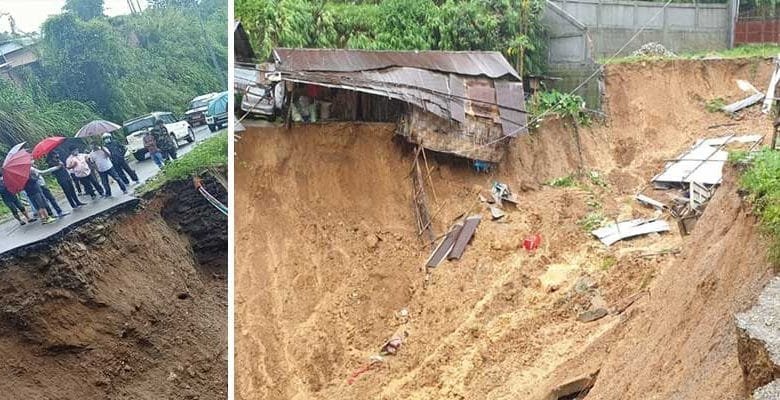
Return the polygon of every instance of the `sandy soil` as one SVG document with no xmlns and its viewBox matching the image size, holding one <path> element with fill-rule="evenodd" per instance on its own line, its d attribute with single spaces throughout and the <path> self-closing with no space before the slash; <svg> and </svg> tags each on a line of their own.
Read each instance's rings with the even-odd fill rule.
<svg viewBox="0 0 780 400">
<path fill-rule="evenodd" d="M 421 268 L 431 249 L 417 234 L 411 202 L 411 148 L 393 140 L 392 124 L 329 124 L 283 129 L 248 129 L 237 143 L 236 176 L 236 225 L 237 399 L 384 399 L 473 398 L 496 399 L 533 398 L 572 376 L 602 368 L 593 394 L 615 399 L 639 372 L 620 375 L 622 368 L 641 368 L 634 360 L 590 356 L 603 342 L 621 343 L 622 355 L 643 351 L 648 362 L 656 350 L 641 343 L 640 327 L 626 328 L 626 315 L 641 315 L 633 320 L 652 321 L 657 315 L 635 311 L 636 305 L 592 323 L 577 322 L 578 313 L 600 306 L 619 311 L 640 293 L 652 292 L 662 277 L 686 259 L 673 254 L 646 258 L 643 254 L 688 247 L 676 232 L 623 242 L 606 249 L 578 224 L 592 211 L 613 219 L 653 215 L 630 199 L 664 164 L 698 138 L 724 135 L 726 131 L 767 134 L 772 126 L 752 108 L 739 121 L 704 110 L 706 101 L 719 96 L 731 101 L 742 97 L 733 79 L 747 79 L 758 85 L 769 80 L 769 62 L 693 62 L 687 61 L 613 66 L 607 70 L 607 120 L 579 130 L 557 120 L 546 120 L 541 129 L 512 143 L 504 164 L 491 174 L 477 174 L 462 160 L 428 153 L 432 181 L 426 185 L 436 233 L 441 233 L 463 212 L 482 214 L 483 222 L 461 261 L 443 263 L 426 280 Z M 492 222 L 476 195 L 497 180 L 508 183 L 520 196 L 520 203 L 502 222 Z M 399 353 L 350 382 L 350 376 L 364 366 L 390 336 L 402 329 L 410 334 Z M 734 365 L 725 361 L 726 349 L 705 363 L 681 346 L 675 354 L 717 376 L 735 378 Z M 604 182 L 583 177 L 577 187 L 553 188 L 542 183 L 578 171 L 598 171 Z M 647 384 L 659 393 L 672 393 L 681 382 L 645 371 Z M 522 239 L 537 232 L 543 236 L 542 248 L 532 254 L 521 248 Z M 692 338 L 714 333 L 699 329 L 704 320 L 683 318 Z M 660 343 L 670 340 L 662 326 L 648 340 Z M 621 376 L 620 385 L 607 389 L 612 374 Z M 680 291 L 672 301 L 686 301 L 692 293 Z M 756 282 L 764 271 L 756 271 L 747 282 Z M 746 283 L 744 294 L 748 297 L 755 284 Z M 725 304 L 732 304 L 729 293 L 721 293 Z M 725 324 L 710 326 L 725 335 Z M 706 384 L 701 378 L 690 388 Z"/>
<path fill-rule="evenodd" d="M 0 273 L 0 382 L 0 397 L 11 399 L 217 399 L 227 397 L 226 279 L 213 273 L 213 265 L 205 270 L 197 263 L 189 237 L 180 233 L 160 216 L 170 194 L 161 193 L 138 212 L 122 212 L 79 228 L 57 243 L 5 260 Z M 199 210 L 199 205 L 191 204 L 191 210 Z"/>
</svg>

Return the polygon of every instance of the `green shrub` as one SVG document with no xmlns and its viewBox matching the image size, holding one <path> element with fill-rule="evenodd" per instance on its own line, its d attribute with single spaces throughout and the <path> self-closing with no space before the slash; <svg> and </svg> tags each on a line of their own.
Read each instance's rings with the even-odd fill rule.
<svg viewBox="0 0 780 400">
<path fill-rule="evenodd" d="M 537 120 L 548 114 L 556 114 L 562 117 L 570 117 L 576 122 L 581 125 L 588 126 L 591 122 L 591 118 L 585 107 L 585 102 L 582 97 L 574 94 L 563 93 L 553 89 L 549 91 L 541 91 L 534 94 L 528 105 L 529 112 L 532 120 Z"/>
<path fill-rule="evenodd" d="M 741 186 L 748 191 L 750 200 L 761 221 L 762 229 L 769 235 L 771 242 L 769 254 L 774 263 L 780 262 L 780 152 L 768 149 L 764 149 L 755 155 L 749 167 L 741 178 Z"/>
<path fill-rule="evenodd" d="M 705 107 L 708 112 L 714 113 L 720 111 L 726 104 L 725 100 L 722 98 L 718 97 L 710 100 L 706 102 Z"/>
</svg>

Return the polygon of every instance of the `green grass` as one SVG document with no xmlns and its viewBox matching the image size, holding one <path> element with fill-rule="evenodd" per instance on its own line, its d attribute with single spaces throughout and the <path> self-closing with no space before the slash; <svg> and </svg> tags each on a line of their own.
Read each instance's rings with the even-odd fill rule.
<svg viewBox="0 0 780 400">
<path fill-rule="evenodd" d="M 723 98 L 719 97 L 710 100 L 706 102 L 705 107 L 708 112 L 713 113 L 720 111 L 726 104 L 725 100 Z"/>
<path fill-rule="evenodd" d="M 603 214 L 600 210 L 593 210 L 577 222 L 578 224 L 588 233 L 603 226 L 606 220 L 605 216 Z"/>
<path fill-rule="evenodd" d="M 768 149 L 764 149 L 754 157 L 750 166 L 741 177 L 741 186 L 748 191 L 754 212 L 759 216 L 762 228 L 768 235 L 770 239 L 770 247 L 769 251 L 770 257 L 776 265 L 780 265 L 780 152 Z"/>
<path fill-rule="evenodd" d="M 158 189 L 168 182 L 186 179 L 202 173 L 210 168 L 227 166 L 228 162 L 228 139 L 227 130 L 223 131 L 208 139 L 200 143 L 192 150 L 178 159 L 164 166 L 161 172 L 154 178 L 148 181 L 136 191 L 141 194 Z"/>
<path fill-rule="evenodd" d="M 602 64 L 616 64 L 631 63 L 643 61 L 668 60 L 675 59 L 691 60 L 707 58 L 737 59 L 744 58 L 768 58 L 773 57 L 780 53 L 780 45 L 774 44 L 746 44 L 730 49 L 716 51 L 696 52 L 679 54 L 674 57 L 627 56 L 623 57 L 618 57 L 610 60 L 608 59 L 598 60 Z"/>
<path fill-rule="evenodd" d="M 617 260 L 614 256 L 610 255 L 605 256 L 601 261 L 599 268 L 603 271 L 607 271 L 611 269 L 617 262 Z"/>
<path fill-rule="evenodd" d="M 557 187 L 572 187 L 576 185 L 576 181 L 573 175 L 568 175 L 556 178 L 549 181 L 546 184 L 550 186 Z"/>
</svg>

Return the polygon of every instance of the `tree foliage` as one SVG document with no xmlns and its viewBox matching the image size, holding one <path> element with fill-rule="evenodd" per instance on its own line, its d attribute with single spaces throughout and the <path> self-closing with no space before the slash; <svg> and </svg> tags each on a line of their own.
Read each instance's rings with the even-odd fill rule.
<svg viewBox="0 0 780 400">
<path fill-rule="evenodd" d="M 40 63 L 15 69 L 14 73 L 23 84 L 16 85 L 0 77 L 0 151 L 22 140 L 34 145 L 40 138 L 54 134 L 70 136 L 84 123 L 99 118 L 111 120 L 118 123 L 152 111 L 172 111 L 180 114 L 194 96 L 210 92 L 225 90 L 223 82 L 227 74 L 227 5 L 225 0 L 203 0 L 200 4 L 206 33 L 204 37 L 199 21 L 198 8 L 171 6 L 151 8 L 141 13 L 110 18 L 102 16 L 86 19 L 70 12 L 50 17 L 42 27 L 43 38 L 38 45 Z M 217 66 L 212 65 L 206 45 L 216 52 Z"/>
<path fill-rule="evenodd" d="M 268 56 L 273 47 L 303 47 L 348 48 L 382 50 L 490 50 L 503 52 L 518 66 L 532 73 L 541 73 L 544 68 L 544 28 L 540 22 L 544 2 L 537 0 L 373 0 L 369 1 L 341 0 L 235 0 L 235 15 L 243 23 L 260 57 Z"/>
<path fill-rule="evenodd" d="M 83 20 L 87 21 L 99 17 L 103 15 L 104 5 L 104 0 L 66 0 L 63 10 L 64 11 L 74 14 Z"/>
</svg>

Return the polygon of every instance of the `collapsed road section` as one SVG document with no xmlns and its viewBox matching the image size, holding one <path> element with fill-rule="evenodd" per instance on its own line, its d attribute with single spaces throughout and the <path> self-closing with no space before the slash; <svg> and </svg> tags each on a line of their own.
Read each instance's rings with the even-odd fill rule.
<svg viewBox="0 0 780 400">
<path fill-rule="evenodd" d="M 40 398 L 41 393 L 56 393 L 62 398 L 115 399 L 163 398 L 176 399 L 225 398 L 227 391 L 227 291 L 227 218 L 213 207 L 188 180 L 170 183 L 149 194 L 139 204 L 116 209 L 92 219 L 65 234 L 4 254 L 0 271 L 0 356 L 4 361 L 0 367 L 0 391 L 13 394 L 18 398 Z M 224 203 L 228 192 L 214 178 L 206 178 L 203 185 Z"/>
</svg>

